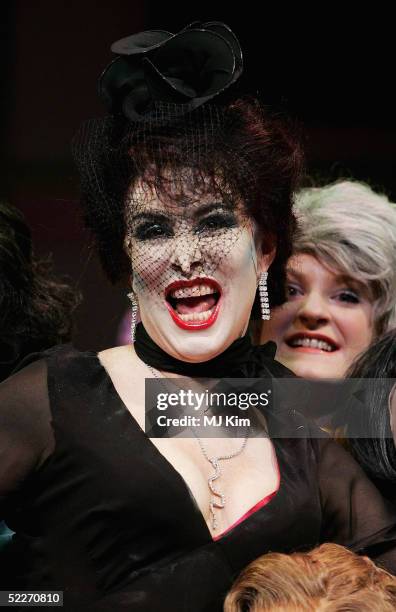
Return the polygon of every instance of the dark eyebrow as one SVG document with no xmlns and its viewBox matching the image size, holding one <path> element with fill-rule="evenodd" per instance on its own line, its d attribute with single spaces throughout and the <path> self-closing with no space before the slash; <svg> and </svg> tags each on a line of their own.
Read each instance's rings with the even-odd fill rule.
<svg viewBox="0 0 396 612">
<path fill-rule="evenodd" d="M 222 209 L 228 211 L 232 211 L 233 207 L 230 203 L 222 202 L 211 202 L 201 205 L 194 204 L 193 207 L 192 216 L 196 219 L 204 216 L 215 210 Z M 153 211 L 146 210 L 146 211 L 139 212 L 131 216 L 130 222 L 133 223 L 142 220 L 154 222 L 168 221 L 168 222 L 172 220 L 172 216 L 162 212 L 153 210 Z"/>
<path fill-rule="evenodd" d="M 231 203 L 220 201 L 218 202 L 212 202 L 205 204 L 201 206 L 197 206 L 193 213 L 194 218 L 202 217 L 216 210 L 222 209 L 228 211 L 232 211 L 233 207 Z"/>
<path fill-rule="evenodd" d="M 169 222 L 171 220 L 169 216 L 164 213 L 155 211 L 142 211 L 142 212 L 135 214 L 131 217 L 131 222 L 134 223 L 141 220 L 152 222 L 161 222 L 165 221 Z"/>
</svg>

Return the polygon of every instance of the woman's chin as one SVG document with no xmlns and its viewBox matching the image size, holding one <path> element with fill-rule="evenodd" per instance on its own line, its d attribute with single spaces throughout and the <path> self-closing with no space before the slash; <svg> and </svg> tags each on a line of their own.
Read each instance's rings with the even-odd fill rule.
<svg viewBox="0 0 396 612">
<path fill-rule="evenodd" d="M 211 360 L 221 354 L 232 342 L 232 338 L 227 341 L 220 341 L 215 339 L 211 339 L 208 334 L 204 337 L 202 333 L 201 337 L 190 337 L 186 338 L 184 343 L 174 347 L 177 351 L 178 355 L 177 356 L 180 360 L 192 363 L 199 363 Z"/>
<path fill-rule="evenodd" d="M 142 321 L 147 332 L 154 342 L 170 355 L 175 358 L 190 363 L 200 363 L 208 361 L 216 357 L 226 350 L 234 341 L 240 337 L 240 331 L 242 324 L 236 326 L 235 319 L 231 322 L 229 316 L 218 317 L 210 326 L 205 327 L 193 324 L 182 326 L 176 323 L 173 317 L 169 316 L 169 311 L 165 316 L 155 317 L 153 312 L 149 313 L 150 316 L 145 316 L 146 312 L 142 312 Z"/>
<path fill-rule="evenodd" d="M 296 376 L 307 379 L 334 379 L 343 378 L 345 371 L 345 364 L 337 359 L 335 360 L 326 355 L 304 354 L 300 353 L 295 355 L 285 354 L 280 351 L 276 354 L 276 359 L 291 370 Z"/>
<path fill-rule="evenodd" d="M 224 334 L 219 330 L 212 329 L 196 331 L 184 331 L 180 329 L 174 330 L 173 335 L 162 335 L 161 340 L 157 339 L 156 342 L 168 353 L 179 360 L 191 363 L 199 363 L 211 360 L 219 355 L 229 347 L 236 338 L 230 334 Z"/>
</svg>

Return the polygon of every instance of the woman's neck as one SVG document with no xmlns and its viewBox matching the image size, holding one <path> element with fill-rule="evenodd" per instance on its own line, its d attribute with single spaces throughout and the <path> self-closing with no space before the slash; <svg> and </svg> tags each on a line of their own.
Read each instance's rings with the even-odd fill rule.
<svg viewBox="0 0 396 612">
<path fill-rule="evenodd" d="M 156 344 L 147 333 L 143 325 L 139 324 L 136 331 L 136 340 L 134 345 L 137 356 L 145 363 L 152 367 L 165 373 L 170 376 L 207 377 L 231 377 L 236 375 L 235 372 L 245 365 L 249 361 L 253 349 L 249 337 L 246 336 L 235 341 L 224 351 L 219 355 L 214 358 L 204 362 L 194 363 L 186 362 L 180 359 L 173 357 Z"/>
</svg>

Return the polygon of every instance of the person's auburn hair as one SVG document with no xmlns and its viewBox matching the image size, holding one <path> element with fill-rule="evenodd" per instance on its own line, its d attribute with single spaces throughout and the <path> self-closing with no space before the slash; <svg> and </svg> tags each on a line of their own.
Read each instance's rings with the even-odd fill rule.
<svg viewBox="0 0 396 612">
<path fill-rule="evenodd" d="M 396 610 L 396 578 L 377 566 L 367 557 L 359 556 L 338 544 L 324 544 L 310 552 L 286 554 L 270 553 L 261 557 L 249 565 L 236 580 L 225 600 L 224 612 L 389 612 Z"/>
<path fill-rule="evenodd" d="M 171 175 L 183 187 L 183 177 L 188 176 L 186 189 L 191 192 L 202 187 L 208 180 L 219 187 L 220 182 L 228 194 L 244 201 L 244 212 L 253 220 L 264 237 L 263 242 L 276 243 L 276 256 L 270 268 L 268 281 L 271 304 L 276 305 L 284 302 L 285 266 L 291 253 L 296 221 L 292 209 L 294 193 L 299 183 L 303 165 L 303 154 L 295 128 L 285 119 L 272 115 L 254 99 L 240 99 L 221 109 L 207 104 L 174 122 L 149 121 L 134 125 L 118 116 L 90 122 L 81 127 L 73 142 L 73 153 L 81 176 L 81 203 L 86 224 L 93 235 L 102 265 L 107 276 L 114 283 L 130 277 L 130 261 L 124 247 L 126 232 L 126 210 L 132 205 L 130 195 L 140 178 L 161 195 Z M 186 174 L 185 168 L 194 170 Z"/>
</svg>

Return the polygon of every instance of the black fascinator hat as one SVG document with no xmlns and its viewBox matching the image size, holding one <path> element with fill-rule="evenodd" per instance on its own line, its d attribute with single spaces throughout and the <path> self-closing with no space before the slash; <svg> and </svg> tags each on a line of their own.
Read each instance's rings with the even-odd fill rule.
<svg viewBox="0 0 396 612">
<path fill-rule="evenodd" d="M 239 41 L 228 26 L 220 22 L 214 21 L 204 23 L 194 22 L 176 34 L 161 30 L 151 30 L 131 35 L 112 44 L 111 49 L 117 56 L 104 71 L 99 80 L 99 94 L 111 114 L 121 113 L 131 121 L 140 121 L 149 116 L 156 102 L 174 103 L 183 106 L 184 112 L 189 112 L 200 106 L 226 89 L 237 80 L 242 73 L 242 53 Z"/>
</svg>

